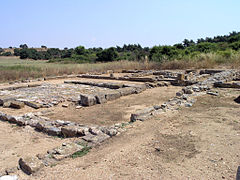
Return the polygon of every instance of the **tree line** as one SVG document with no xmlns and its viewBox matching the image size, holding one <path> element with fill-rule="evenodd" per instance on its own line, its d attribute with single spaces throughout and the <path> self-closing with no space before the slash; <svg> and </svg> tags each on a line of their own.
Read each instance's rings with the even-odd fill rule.
<svg viewBox="0 0 240 180">
<path fill-rule="evenodd" d="M 0 55 L 11 55 L 20 56 L 21 59 L 48 60 L 51 62 L 74 62 L 78 63 L 91 62 L 103 62 L 119 60 L 143 60 L 147 57 L 149 60 L 154 61 L 163 62 L 161 61 L 182 59 L 185 57 L 192 57 L 197 56 L 202 53 L 210 53 L 212 52 L 222 54 L 226 56 L 233 52 L 240 50 L 240 32 L 233 31 L 227 35 L 220 36 L 216 36 L 212 38 L 209 37 L 197 39 L 196 41 L 184 39 L 182 43 L 175 44 L 171 46 L 169 45 L 161 45 L 155 46 L 151 48 L 147 47 L 143 47 L 139 44 L 132 44 L 120 46 L 112 47 L 104 49 L 100 47 L 98 48 L 89 48 L 87 49 L 83 46 L 79 46 L 75 48 L 66 48 L 62 49 L 56 48 L 47 48 L 45 45 L 40 47 L 46 50 L 42 51 L 38 51 L 34 48 L 30 48 L 25 44 L 20 45 L 19 48 L 14 48 L 14 55 L 9 52 L 4 52 L 2 48 L 0 48 Z"/>
</svg>

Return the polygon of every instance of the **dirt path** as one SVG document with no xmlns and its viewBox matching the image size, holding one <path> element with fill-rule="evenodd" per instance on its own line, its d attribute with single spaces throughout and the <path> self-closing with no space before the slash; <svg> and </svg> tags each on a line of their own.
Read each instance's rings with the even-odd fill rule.
<svg viewBox="0 0 240 180">
<path fill-rule="evenodd" d="M 171 114 L 165 114 L 153 119 L 143 122 L 134 123 L 132 127 L 128 127 L 128 130 L 120 135 L 111 139 L 103 144 L 99 147 L 92 149 L 90 153 L 81 158 L 73 159 L 68 159 L 60 164 L 53 167 L 45 168 L 33 177 L 29 177 L 21 173 L 18 175 L 23 179 L 121 179 L 234 179 L 235 177 L 237 168 L 240 163 L 240 152 L 239 154 L 240 143 L 239 139 L 240 135 L 239 109 L 240 105 L 235 103 L 233 100 L 240 92 L 235 90 L 225 90 L 220 92 L 220 96 L 216 97 L 207 95 L 199 98 L 196 104 L 191 108 L 181 110 Z"/>
</svg>

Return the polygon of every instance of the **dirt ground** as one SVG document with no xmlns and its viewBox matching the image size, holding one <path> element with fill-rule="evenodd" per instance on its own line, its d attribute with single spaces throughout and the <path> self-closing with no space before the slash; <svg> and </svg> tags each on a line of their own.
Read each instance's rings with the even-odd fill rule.
<svg viewBox="0 0 240 180">
<path fill-rule="evenodd" d="M 33 176 L 28 176 L 19 171 L 17 173 L 20 179 L 119 179 L 235 179 L 237 169 L 240 163 L 240 152 L 239 154 L 240 143 L 239 139 L 240 133 L 239 111 L 240 105 L 232 101 L 240 94 L 240 90 L 229 89 L 219 90 L 220 96 L 205 95 L 198 98 L 196 104 L 190 108 L 184 108 L 173 113 L 162 114 L 157 117 L 144 122 L 137 122 L 128 127 L 126 132 L 107 141 L 100 146 L 92 149 L 90 153 L 80 158 L 74 159 L 67 159 L 56 166 L 44 168 L 39 172 Z M 38 141 L 45 141 L 44 139 Z"/>
<path fill-rule="evenodd" d="M 172 86 L 168 87 L 160 87 L 151 89 L 147 89 L 147 90 L 139 94 L 135 94 L 127 96 L 125 96 L 113 101 L 109 101 L 104 104 L 100 104 L 90 107 L 85 107 L 78 110 L 74 107 L 63 108 L 61 105 L 53 109 L 52 113 L 46 117 L 51 119 L 56 120 L 58 119 L 72 121 L 84 124 L 110 125 L 121 122 L 129 122 L 131 113 L 133 113 L 137 110 L 144 109 L 145 107 L 149 107 L 155 105 L 161 105 L 169 99 L 175 96 L 176 92 L 182 88 L 180 87 L 175 87 Z"/>
<path fill-rule="evenodd" d="M 0 172 L 5 169 L 7 168 L 11 168 L 16 167 L 21 156 L 22 157 L 30 157 L 47 152 L 47 150 L 57 147 L 63 143 L 64 142 L 69 141 L 69 139 L 61 140 L 63 139 L 51 137 L 41 133 L 36 132 L 32 128 L 28 127 L 23 128 L 9 123 L 0 121 Z"/>
</svg>

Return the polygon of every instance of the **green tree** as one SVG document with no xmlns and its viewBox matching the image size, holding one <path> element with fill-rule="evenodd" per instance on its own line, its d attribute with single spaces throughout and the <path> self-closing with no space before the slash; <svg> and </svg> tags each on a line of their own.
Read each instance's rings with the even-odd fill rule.
<svg viewBox="0 0 240 180">
<path fill-rule="evenodd" d="M 116 60 L 118 56 L 118 54 L 115 49 L 116 48 L 111 47 L 111 48 L 106 49 L 101 52 L 100 52 L 96 54 L 97 58 L 97 61 L 104 61 L 102 62 L 112 61 Z"/>
<path fill-rule="evenodd" d="M 28 48 L 27 44 L 21 44 L 19 47 L 23 49 L 27 49 Z"/>
<path fill-rule="evenodd" d="M 86 51 L 84 46 L 79 46 L 75 48 L 75 53 L 78 55 L 83 55 L 87 52 Z"/>
</svg>

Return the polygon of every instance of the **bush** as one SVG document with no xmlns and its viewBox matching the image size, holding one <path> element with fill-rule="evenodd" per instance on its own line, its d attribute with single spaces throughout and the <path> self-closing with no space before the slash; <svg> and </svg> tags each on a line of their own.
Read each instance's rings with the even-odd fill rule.
<svg viewBox="0 0 240 180">
<path fill-rule="evenodd" d="M 14 55 L 10 52 L 4 52 L 0 54 L 2 56 L 10 56 Z"/>
</svg>

